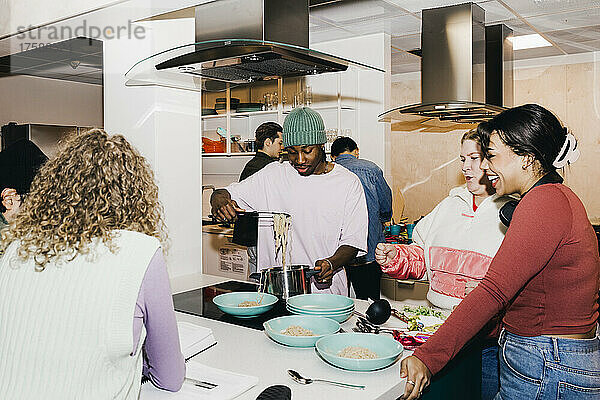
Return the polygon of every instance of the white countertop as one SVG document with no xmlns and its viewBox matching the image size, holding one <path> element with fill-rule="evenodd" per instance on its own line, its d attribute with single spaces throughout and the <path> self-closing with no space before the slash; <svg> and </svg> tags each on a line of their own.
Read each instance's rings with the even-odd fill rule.
<svg viewBox="0 0 600 400">
<path fill-rule="evenodd" d="M 279 384 L 289 386 L 292 391 L 292 399 L 297 400 L 342 399 L 347 400 L 396 399 L 403 393 L 405 380 L 399 380 L 399 361 L 384 370 L 369 372 L 355 372 L 342 370 L 327 364 L 318 357 L 314 348 L 307 349 L 293 348 L 281 345 L 269 339 L 265 332 L 177 312 L 177 320 L 191 322 L 212 329 L 218 344 L 195 357 L 194 360 L 209 366 L 229 371 L 258 377 L 260 383 L 236 399 L 253 400 L 268 386 Z M 194 274 L 172 279 L 171 284 L 174 293 L 185 291 L 230 280 L 226 278 L 201 274 Z M 311 378 L 318 378 L 363 385 L 367 386 L 365 390 L 347 389 L 321 383 L 315 383 L 308 385 L 301 385 L 291 380 L 287 373 L 287 369 L 294 369 L 304 376 Z M 368 301 L 355 300 L 357 311 L 365 312 L 368 305 Z M 341 325 L 343 329 L 350 332 L 355 323 L 355 316 Z M 398 303 L 392 302 L 392 306 L 398 306 Z"/>
</svg>

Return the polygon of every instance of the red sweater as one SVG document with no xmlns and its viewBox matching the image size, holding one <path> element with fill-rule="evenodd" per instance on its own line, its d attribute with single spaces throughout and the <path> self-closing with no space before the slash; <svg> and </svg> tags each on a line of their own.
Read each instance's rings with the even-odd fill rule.
<svg viewBox="0 0 600 400">
<path fill-rule="evenodd" d="M 481 283 L 465 298 L 436 333 L 423 345 L 415 350 L 414 354 L 435 374 L 493 317 L 501 310 L 507 309 L 502 323 L 508 332 L 523 336 L 586 333 L 595 326 L 598 316 L 597 302 L 600 276 L 600 263 L 597 240 L 582 203 L 570 189 L 561 184 L 546 184 L 534 188 L 523 197 L 516 209 L 504 240 Z"/>
</svg>

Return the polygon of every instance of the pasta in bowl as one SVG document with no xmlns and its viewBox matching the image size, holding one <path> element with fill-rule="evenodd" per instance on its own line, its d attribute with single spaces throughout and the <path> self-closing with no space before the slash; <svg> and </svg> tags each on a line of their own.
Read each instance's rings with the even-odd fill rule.
<svg viewBox="0 0 600 400">
<path fill-rule="evenodd" d="M 333 334 L 339 331 L 340 327 L 339 323 L 331 319 L 317 316 L 308 316 L 292 315 L 272 319 L 263 323 L 265 329 L 265 333 L 273 340 L 281 344 L 293 347 L 314 347 L 317 340 L 327 335 Z"/>
<path fill-rule="evenodd" d="M 392 364 L 399 358 L 403 351 L 403 346 L 398 342 L 389 336 L 366 333 L 344 333 L 325 337 L 316 342 L 316 349 L 321 358 L 327 362 L 337 367 L 348 370 L 357 371 L 370 371 L 384 368 Z"/>
<path fill-rule="evenodd" d="M 230 293 L 224 293 L 213 298 L 213 303 L 223 312 L 239 318 L 252 318 L 271 310 L 278 300 L 276 296 L 267 293 L 251 292 L 232 292 Z"/>
</svg>

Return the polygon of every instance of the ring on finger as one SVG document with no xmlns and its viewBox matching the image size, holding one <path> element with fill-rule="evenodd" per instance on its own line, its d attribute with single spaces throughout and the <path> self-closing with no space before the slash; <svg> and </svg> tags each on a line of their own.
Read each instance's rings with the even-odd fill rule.
<svg viewBox="0 0 600 400">
<path fill-rule="evenodd" d="M 411 385 L 415 386 L 415 382 L 411 380 L 407 380 L 407 384 L 411 384 Z"/>
</svg>

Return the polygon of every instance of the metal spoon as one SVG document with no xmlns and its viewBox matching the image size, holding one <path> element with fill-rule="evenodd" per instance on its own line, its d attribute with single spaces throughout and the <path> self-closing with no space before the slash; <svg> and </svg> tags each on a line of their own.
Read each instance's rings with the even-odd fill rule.
<svg viewBox="0 0 600 400">
<path fill-rule="evenodd" d="M 365 389 L 365 386 L 361 385 L 356 385 L 326 380 L 320 379 L 312 379 L 303 377 L 297 372 L 293 370 L 286 370 L 292 379 L 298 383 L 303 384 L 310 384 L 314 382 L 320 382 L 329 383 L 337 386 L 356 389 Z"/>
</svg>

